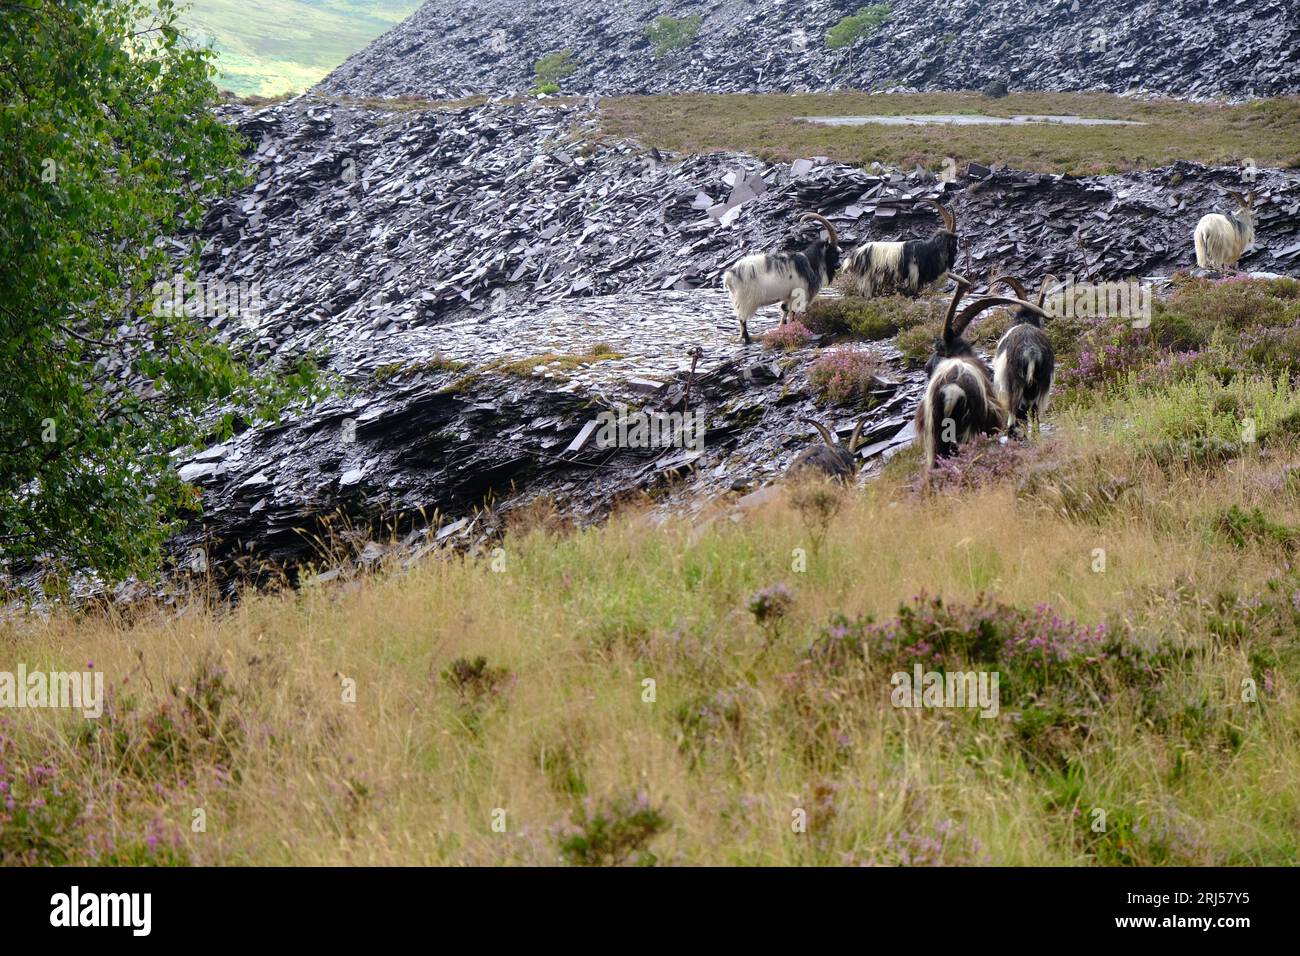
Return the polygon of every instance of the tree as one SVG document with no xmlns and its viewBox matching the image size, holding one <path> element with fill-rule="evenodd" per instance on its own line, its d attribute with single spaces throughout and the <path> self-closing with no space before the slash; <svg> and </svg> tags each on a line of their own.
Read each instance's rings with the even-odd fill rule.
<svg viewBox="0 0 1300 956">
<path fill-rule="evenodd" d="M 286 393 L 269 374 L 255 373 L 210 331 L 205 316 L 158 307 L 156 283 L 195 275 L 199 248 L 181 257 L 166 239 L 197 228 L 207 201 L 243 182 L 242 139 L 210 109 L 218 98 L 210 51 L 193 47 L 178 31 L 173 0 L 0 0 L 0 566 L 20 567 L 41 558 L 114 577 L 156 569 L 165 541 L 198 500 L 176 474 L 169 452 L 231 428 L 231 415 L 215 421 L 209 412 L 219 400 L 229 409 L 282 400 Z"/>
</svg>

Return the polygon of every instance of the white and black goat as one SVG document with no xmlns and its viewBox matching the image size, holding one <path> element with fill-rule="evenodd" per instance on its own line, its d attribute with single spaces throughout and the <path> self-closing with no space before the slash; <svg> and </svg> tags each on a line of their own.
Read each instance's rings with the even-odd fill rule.
<svg viewBox="0 0 1300 956">
<path fill-rule="evenodd" d="M 1009 433 L 1016 423 L 1023 423 L 1032 431 L 1039 430 L 1041 417 L 1047 411 L 1054 378 L 1055 358 L 1051 343 L 1042 326 L 1045 296 L 1057 280 L 1051 275 L 1044 277 L 1036 302 L 1031 304 L 1023 284 L 1013 276 L 996 276 L 990 284 L 990 293 L 998 283 L 1008 284 L 1025 303 L 1015 308 L 1013 315 L 1014 323 L 996 344 L 993 365 L 993 376 L 995 392 L 1006 413 L 1006 428 Z"/>
<path fill-rule="evenodd" d="M 1237 192 L 1226 191 L 1238 203 L 1238 209 L 1230 215 L 1218 213 L 1207 214 L 1200 219 L 1194 231 L 1194 242 L 1198 266 L 1205 268 L 1235 268 L 1242 254 L 1253 244 L 1255 236 L 1253 204 L 1256 195 L 1253 191 L 1244 196 Z"/>
<path fill-rule="evenodd" d="M 866 415 L 856 423 L 847 446 L 840 444 L 826 426 L 812 419 L 798 419 L 818 430 L 824 443 L 804 450 L 796 457 L 787 470 L 787 476 L 793 476 L 800 472 L 814 470 L 840 481 L 851 481 L 856 474 L 860 465 L 856 452 Z"/>
<path fill-rule="evenodd" d="M 991 434 L 1000 430 L 1006 420 L 1006 412 L 996 392 L 991 370 L 962 335 L 970 323 L 984 310 L 1000 305 L 1018 307 L 1033 306 L 1021 299 L 989 295 L 979 299 L 958 313 L 957 306 L 971 283 L 966 278 L 953 274 L 957 288 L 948 307 L 941 339 L 935 341 L 933 353 L 926 366 L 928 382 L 915 416 L 916 440 L 924 450 L 927 472 L 934 467 L 936 459 L 954 454 L 959 446 L 979 434 Z"/>
<path fill-rule="evenodd" d="M 799 221 L 815 220 L 825 228 L 828 238 L 816 240 L 799 252 L 761 253 L 745 256 L 725 272 L 723 281 L 740 324 L 742 341 L 749 344 L 748 321 L 760 307 L 781 303 L 783 325 L 794 315 L 803 313 L 824 287 L 834 280 L 840 265 L 839 239 L 834 227 L 826 218 L 814 213 L 804 213 Z"/>
<path fill-rule="evenodd" d="M 956 262 L 958 247 L 955 213 L 937 202 L 929 202 L 938 209 L 944 224 L 928 238 L 902 241 L 869 242 L 856 247 L 845 257 L 844 270 L 849 291 L 867 297 L 895 292 L 918 293 L 932 284 L 943 280 Z"/>
</svg>

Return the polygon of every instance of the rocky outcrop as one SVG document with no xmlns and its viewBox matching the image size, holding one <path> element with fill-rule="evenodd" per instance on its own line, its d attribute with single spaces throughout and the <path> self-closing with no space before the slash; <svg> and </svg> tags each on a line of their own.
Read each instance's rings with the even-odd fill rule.
<svg viewBox="0 0 1300 956">
<path fill-rule="evenodd" d="M 980 89 L 990 82 L 1003 81 L 1011 90 L 1145 92 L 1189 98 L 1273 96 L 1300 92 L 1300 19 L 1291 0 L 960 0 L 938 4 L 925 0 L 889 0 L 890 20 L 868 36 L 837 50 L 827 46 L 827 32 L 842 19 L 867 5 L 863 0 L 805 0 L 795 3 L 748 0 L 680 0 L 668 4 L 636 0 L 611 4 L 598 0 L 485 0 L 469 6 L 452 0 L 430 0 L 413 15 L 332 72 L 317 88 L 332 94 L 441 97 L 528 90 L 538 57 L 570 49 L 574 71 L 561 82 L 565 92 L 619 93 L 809 91 L 904 88 L 926 90 Z M 645 31 L 648 23 L 664 13 L 680 18 L 699 15 L 699 30 L 690 44 L 657 57 Z"/>
<path fill-rule="evenodd" d="M 329 527 L 354 526 L 362 539 L 396 533 L 416 549 L 487 534 L 470 516 L 487 503 L 500 507 L 547 492 L 579 519 L 596 519 L 626 495 L 650 494 L 687 512 L 734 488 L 750 488 L 776 476 L 814 437 L 795 420 L 815 411 L 804 368 L 811 349 L 785 357 L 741 346 L 718 275 L 744 251 L 781 248 L 813 235 L 796 229 L 796 214 L 812 209 L 832 217 L 849 241 L 926 235 L 936 222 L 918 198 L 942 196 L 957 209 L 965 268 L 979 278 L 998 266 L 1026 275 L 1085 273 L 1097 279 L 1166 273 L 1192 262 L 1191 231 L 1200 214 L 1221 204 L 1219 189 L 1240 186 L 1241 170 L 1184 165 L 1122 176 L 1075 179 L 972 166 L 956 183 L 807 161 L 770 165 L 742 153 L 660 158 L 637 145 L 593 140 L 594 114 L 584 109 L 507 106 L 389 113 L 304 99 L 237 118 L 252 140 L 260 172 L 251 188 L 211 211 L 204 228 L 204 278 L 256 284 L 264 307 L 257 317 L 213 318 L 224 334 L 269 357 L 321 351 L 344 391 L 269 428 L 251 428 L 224 444 L 177 460 L 183 475 L 201 489 L 206 515 L 179 544 L 204 550 L 219 568 L 295 565 L 318 557 Z M 1258 270 L 1300 273 L 1300 176 L 1260 169 L 1259 248 L 1242 264 Z M 620 405 L 702 416 L 703 448 L 601 448 L 591 438 L 595 417 Z M 896 365 L 877 390 L 863 453 L 873 463 L 905 445 L 920 375 Z M 846 436 L 860 409 L 822 410 Z M 774 309 L 760 315 L 757 332 L 776 319 Z"/>
<path fill-rule="evenodd" d="M 263 315 L 240 330 L 269 355 L 326 346 L 348 366 L 382 361 L 390 335 L 469 316 L 485 317 L 506 306 L 596 297 L 616 292 L 718 287 L 721 272 L 746 251 L 791 247 L 814 236 L 812 226 L 796 227 L 798 213 L 814 210 L 834 219 L 846 242 L 925 236 L 938 224 L 933 210 L 917 200 L 943 196 L 958 213 L 965 265 L 978 270 L 998 265 L 1029 276 L 1074 273 L 1109 279 L 1168 272 L 1193 264 L 1192 231 L 1201 214 L 1230 204 L 1221 189 L 1243 187 L 1242 170 L 1186 164 L 1118 176 L 1075 178 L 972 166 L 956 182 L 942 183 L 923 171 L 905 175 L 806 160 L 771 165 L 739 152 L 660 158 L 642 146 L 598 140 L 595 112 L 571 107 L 484 106 L 464 109 L 385 112 L 305 99 L 241 117 L 241 126 L 255 142 L 258 179 L 249 190 L 211 210 L 204 229 L 206 275 L 260 286 Z M 1300 266 L 1300 176 L 1274 170 L 1252 170 L 1259 208 L 1256 249 L 1242 263 L 1253 270 L 1291 272 Z"/>
</svg>

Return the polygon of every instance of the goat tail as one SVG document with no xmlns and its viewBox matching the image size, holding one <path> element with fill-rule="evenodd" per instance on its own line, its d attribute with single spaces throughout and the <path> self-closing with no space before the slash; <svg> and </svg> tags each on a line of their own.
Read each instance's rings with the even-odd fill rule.
<svg viewBox="0 0 1300 956">
<path fill-rule="evenodd" d="M 951 437 L 956 438 L 957 422 L 960 412 L 957 406 L 964 405 L 967 399 L 965 391 L 960 384 L 951 383 L 944 385 L 936 385 L 928 389 L 917 408 L 915 430 L 922 446 L 927 470 L 934 468 L 940 449 L 952 444 L 945 435 L 945 431 L 953 432 Z"/>
<path fill-rule="evenodd" d="M 1217 268 L 1236 265 L 1253 236 L 1253 231 L 1239 232 L 1231 220 L 1221 214 L 1210 214 L 1203 217 L 1196 226 L 1194 238 L 1198 267 Z"/>
<path fill-rule="evenodd" d="M 1208 256 L 1205 239 L 1205 231 L 1198 225 L 1194 235 L 1194 244 L 1198 268 L 1208 268 Z"/>
<path fill-rule="evenodd" d="M 942 397 L 944 418 L 952 418 L 954 411 L 959 403 L 965 401 L 967 397 L 965 390 L 960 384 L 954 383 L 943 386 L 939 391 Z"/>
<path fill-rule="evenodd" d="M 935 413 L 935 396 L 932 389 L 928 389 L 917 406 L 914 418 L 915 443 L 921 446 L 927 474 L 934 466 L 937 455 L 937 436 L 933 426 L 938 417 Z"/>
</svg>

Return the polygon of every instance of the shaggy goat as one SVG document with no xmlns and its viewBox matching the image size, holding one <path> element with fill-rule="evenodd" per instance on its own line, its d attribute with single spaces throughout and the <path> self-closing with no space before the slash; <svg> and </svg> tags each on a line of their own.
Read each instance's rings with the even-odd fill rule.
<svg viewBox="0 0 1300 956">
<path fill-rule="evenodd" d="M 999 431 L 1006 419 L 1006 413 L 996 393 L 991 372 L 962 334 L 979 312 L 998 305 L 1024 306 L 1030 304 L 1018 299 L 986 295 L 957 314 L 957 305 L 971 283 L 966 278 L 953 274 L 957 287 L 947 311 L 941 339 L 935 341 L 933 353 L 926 367 L 928 382 L 915 416 L 916 439 L 924 450 L 927 471 L 933 468 L 937 457 L 947 457 L 977 434 L 989 434 Z"/>
<path fill-rule="evenodd" d="M 1043 306 L 1047 292 L 1057 280 L 1049 274 L 1044 278 L 1035 304 L 1030 304 L 1024 286 L 1012 276 L 997 276 L 990 284 L 990 291 L 1000 282 L 1010 286 L 1024 302 L 1014 313 L 1014 325 L 1000 338 L 995 350 L 993 373 L 995 392 L 1007 414 L 1006 427 L 1009 433 L 1017 422 L 1023 422 L 1033 431 L 1039 430 L 1041 417 L 1047 410 L 1054 377 L 1055 358 L 1050 340 L 1042 328 Z"/>
<path fill-rule="evenodd" d="M 797 456 L 787 470 L 788 476 L 809 468 L 820 471 L 832 478 L 842 481 L 849 481 L 856 475 L 860 462 L 855 453 L 857 448 L 862 428 L 866 420 L 865 416 L 856 423 L 847 447 L 837 442 L 828 428 L 813 419 L 798 419 L 804 423 L 810 425 L 820 433 L 824 443 L 806 449 Z"/>
<path fill-rule="evenodd" d="M 794 314 L 803 313 L 824 287 L 833 281 L 840 265 L 840 254 L 837 232 L 827 219 L 815 213 L 804 213 L 799 221 L 815 220 L 821 223 L 827 232 L 827 240 L 818 239 L 799 252 L 767 254 L 759 253 L 742 258 L 725 272 L 723 281 L 740 324 L 742 341 L 749 344 L 748 321 L 759 308 L 780 302 L 782 310 L 781 326 Z"/>
<path fill-rule="evenodd" d="M 1244 196 L 1237 192 L 1226 191 L 1238 203 L 1238 209 L 1229 216 L 1219 213 L 1207 214 L 1200 219 L 1193 234 L 1198 267 L 1206 268 L 1235 268 L 1242 254 L 1253 244 L 1255 236 L 1253 207 L 1255 196 L 1253 191 Z"/>
<path fill-rule="evenodd" d="M 955 214 L 942 204 L 930 202 L 938 209 L 944 223 L 929 238 L 887 242 L 869 242 L 854 248 L 846 258 L 844 269 L 850 290 L 866 297 L 897 291 L 916 294 L 928 286 L 945 278 L 956 261 L 958 245 Z"/>
</svg>

